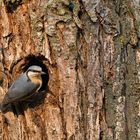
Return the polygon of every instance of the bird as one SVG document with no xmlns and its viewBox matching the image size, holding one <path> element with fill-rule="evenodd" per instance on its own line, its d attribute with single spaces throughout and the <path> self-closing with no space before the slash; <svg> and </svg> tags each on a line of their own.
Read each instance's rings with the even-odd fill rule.
<svg viewBox="0 0 140 140">
<path fill-rule="evenodd" d="M 33 65 L 29 67 L 26 72 L 21 74 L 17 79 L 18 80 L 15 80 L 8 90 L 8 91 L 5 96 L 2 102 L 2 105 L 3 107 L 10 103 L 13 103 L 26 100 L 28 98 L 33 94 L 39 90 L 41 88 L 42 84 L 42 80 L 41 75 L 45 74 L 47 73 L 43 72 L 41 67 L 36 65 Z"/>
</svg>

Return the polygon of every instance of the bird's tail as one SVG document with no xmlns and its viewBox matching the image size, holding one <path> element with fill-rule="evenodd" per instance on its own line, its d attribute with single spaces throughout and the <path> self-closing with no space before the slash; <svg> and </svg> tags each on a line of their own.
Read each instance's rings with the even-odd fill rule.
<svg viewBox="0 0 140 140">
<path fill-rule="evenodd" d="M 1 103 L 0 105 L 0 109 L 2 113 L 6 112 L 7 108 L 8 108 L 8 104 Z"/>
<path fill-rule="evenodd" d="M 3 111 L 3 113 L 7 110 L 9 103 L 7 99 L 7 98 L 6 96 L 0 104 L 0 109 L 2 113 Z"/>
</svg>

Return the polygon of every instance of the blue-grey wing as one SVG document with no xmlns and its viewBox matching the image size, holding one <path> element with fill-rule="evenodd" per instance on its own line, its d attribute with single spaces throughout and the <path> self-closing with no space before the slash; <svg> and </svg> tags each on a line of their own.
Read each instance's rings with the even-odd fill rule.
<svg viewBox="0 0 140 140">
<path fill-rule="evenodd" d="M 25 73 L 21 75 L 11 86 L 8 91 L 6 95 L 7 101 L 7 102 L 11 102 L 19 100 L 23 100 L 25 98 L 29 97 L 31 95 L 38 89 L 39 85 L 36 85 L 29 80 Z"/>
</svg>

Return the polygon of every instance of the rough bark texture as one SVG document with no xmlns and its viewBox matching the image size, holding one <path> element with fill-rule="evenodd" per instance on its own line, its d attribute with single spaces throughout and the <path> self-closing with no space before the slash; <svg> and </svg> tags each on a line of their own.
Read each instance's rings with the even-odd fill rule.
<svg viewBox="0 0 140 140">
<path fill-rule="evenodd" d="M 140 140 L 140 48 L 140 18 L 139 14 L 140 8 L 140 0 L 61 0 L 0 0 L 0 90 L 0 99 L 2 100 L 12 81 L 16 79 L 18 75 L 26 70 L 29 66 L 34 64 L 42 66 L 44 70 L 49 72 L 49 81 L 47 84 L 48 77 L 44 77 L 42 90 L 38 93 L 34 95 L 29 103 L 20 103 L 16 106 L 9 106 L 9 110 L 5 113 L 0 113 L 0 139 L 7 140 L 97 140 Z"/>
</svg>

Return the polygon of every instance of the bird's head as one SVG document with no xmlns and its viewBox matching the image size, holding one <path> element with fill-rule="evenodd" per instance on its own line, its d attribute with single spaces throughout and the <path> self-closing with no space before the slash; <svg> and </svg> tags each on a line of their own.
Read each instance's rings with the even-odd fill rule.
<svg viewBox="0 0 140 140">
<path fill-rule="evenodd" d="M 32 65 L 34 66 L 30 66 L 27 71 L 27 75 L 29 78 L 34 77 L 39 77 L 44 74 L 45 74 L 47 73 L 43 72 L 41 67 L 40 66 Z"/>
</svg>

